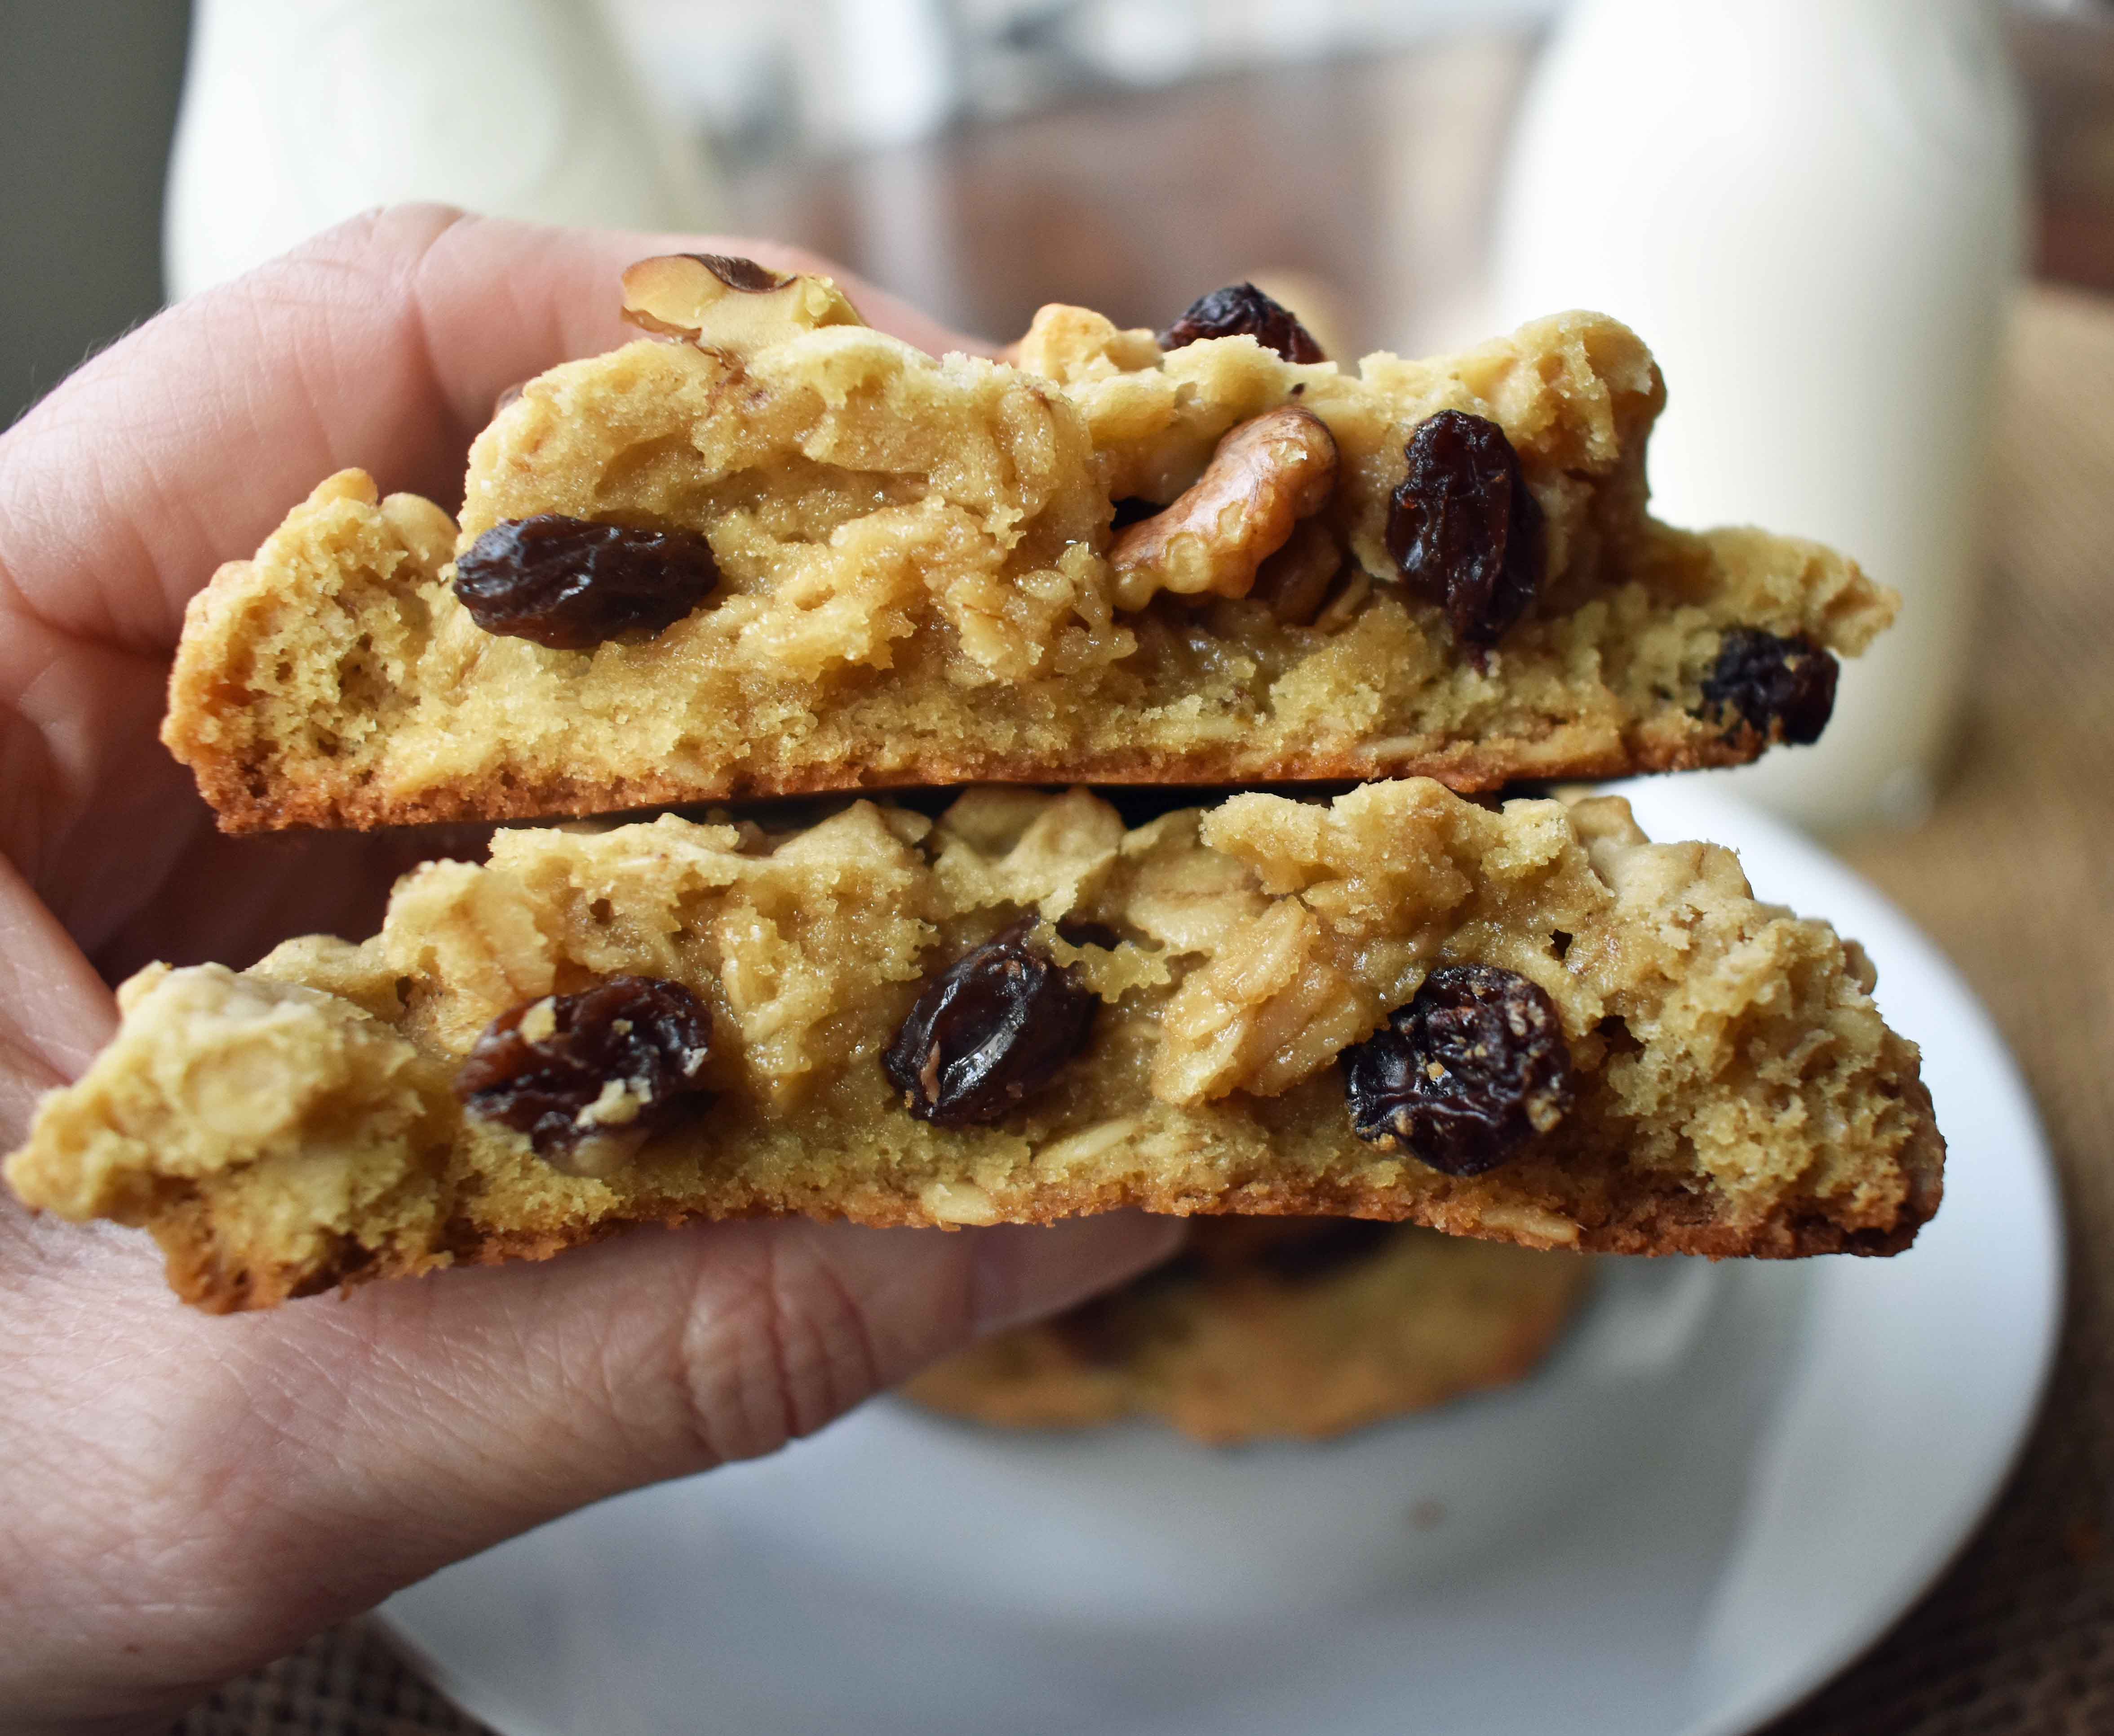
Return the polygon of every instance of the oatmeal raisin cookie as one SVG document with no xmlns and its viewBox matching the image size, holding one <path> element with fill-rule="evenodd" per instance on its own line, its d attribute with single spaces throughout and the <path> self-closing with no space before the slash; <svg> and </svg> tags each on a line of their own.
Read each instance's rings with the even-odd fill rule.
<svg viewBox="0 0 2114 1736">
<path fill-rule="evenodd" d="M 824 279 L 776 277 L 742 261 L 646 260 L 626 275 L 631 314 L 657 336 L 530 381 L 474 443 L 460 520 L 350 469 L 322 483 L 250 558 L 224 566 L 189 607 L 163 735 L 231 831 L 574 814 L 762 795 L 985 782 L 1208 785 L 1430 775 L 1457 789 L 1739 763 L 1824 723 L 1837 654 L 1858 653 L 1892 618 L 1896 599 L 1829 549 L 1752 529 L 1680 533 L 1647 515 L 1645 445 L 1664 390 L 1645 346 L 1610 318 L 1570 313 L 1452 358 L 1288 360 L 1312 355 L 1242 297 L 1157 339 L 1077 308 L 1046 307 L 1008 363 L 925 354 L 869 328 Z M 1806 680 L 1796 712 L 1772 709 L 1769 669 L 1787 661 Z"/>
<path fill-rule="evenodd" d="M 979 1344 L 921 1374 L 904 1390 L 930 1408 L 996 1427 L 1075 1430 L 1136 1416 L 1153 1418 L 1206 1445 L 1229 1445 L 1263 1438 L 1322 1439 L 1524 1378 L 1544 1358 L 1574 1311 L 1590 1271 L 1588 1261 L 1364 1220 L 1217 1217 L 1197 1221 L 1183 1254 L 1111 1294 Z"/>
<path fill-rule="evenodd" d="M 1366 786 L 1325 804 L 1252 793 L 1129 827 L 1104 799 L 996 789 L 967 794 L 939 818 L 863 800 L 794 831 L 665 816 L 650 823 L 501 831 L 485 864 L 431 861 L 398 883 L 380 934 L 359 946 L 319 936 L 290 941 L 249 969 L 149 967 L 123 987 L 121 1029 L 78 1082 L 47 1095 L 6 1179 L 32 1206 L 150 1227 L 183 1295 L 215 1309 L 260 1306 L 344 1282 L 556 1251 L 627 1222 L 796 1212 L 886 1225 L 1034 1222 L 1128 1206 L 1175 1213 L 1358 1215 L 1541 1248 L 1777 1257 L 1901 1249 L 1938 1204 L 1943 1155 L 1913 1047 L 1882 1022 L 1864 954 L 1823 924 L 1755 900 L 1731 852 L 1703 843 L 1648 843 L 1619 799 L 1520 799 L 1489 808 L 1416 779 Z"/>
</svg>

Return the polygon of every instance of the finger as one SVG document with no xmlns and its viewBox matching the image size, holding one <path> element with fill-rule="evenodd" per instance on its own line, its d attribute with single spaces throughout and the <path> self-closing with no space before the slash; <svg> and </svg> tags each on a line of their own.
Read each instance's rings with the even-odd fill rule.
<svg viewBox="0 0 2114 1736">
<path fill-rule="evenodd" d="M 422 1285 L 373 1287 L 340 1308 L 301 1310 L 286 1323 L 318 1363 L 336 1369 L 343 1413 L 332 1424 L 290 1406 L 290 1428 L 304 1414 L 315 1442 L 357 1468 L 388 1500 L 419 1500 L 428 1535 L 394 1570 L 415 1573 L 619 1489 L 772 1451 L 976 1336 L 1068 1305 L 1165 1258 L 1179 1241 L 1179 1221 L 1124 1212 L 1040 1228 L 1011 1226 L 968 1231 L 881 1230 L 802 1221 L 755 1221 L 637 1235 L 534 1268 L 448 1275 Z"/>
<path fill-rule="evenodd" d="M 25 1134 L 39 1093 L 78 1076 L 116 1028 L 116 1006 L 111 993 L 54 915 L 30 891 L 12 865 L 0 856 L 0 1150 L 11 1149 Z"/>
<path fill-rule="evenodd" d="M 1176 1221 L 1124 1213 L 1035 1230 L 885 1231 L 781 1220 L 638 1233 L 538 1266 L 451 1272 L 230 1320 L 198 1317 L 161 1295 L 130 1294 L 130 1358 L 83 1359 L 53 1348 L 80 1342 L 121 1275 L 108 1250 L 75 1273 L 11 1369 L 14 1413 L 62 1419 L 15 1450 L 2 1501 L 22 1505 L 24 1491 L 59 1489 L 0 1531 L 67 1565 L 65 1596 L 30 1612 L 8 1648 L 39 1692 L 98 1696 L 98 1710 L 150 1711 L 151 1693 L 246 1669 L 442 1564 L 596 1499 L 636 1486 L 776 1449 L 982 1331 L 1066 1305 L 1164 1258 L 1180 1234 Z M 96 1637 L 117 1630 L 137 1647 L 121 1658 Z M 84 1403 L 85 1381 L 108 1389 Z"/>
<path fill-rule="evenodd" d="M 350 465 L 370 469 L 387 490 L 414 490 L 450 503 L 460 492 L 464 453 L 501 391 L 566 359 L 604 350 L 638 335 L 618 318 L 617 274 L 631 259 L 670 250 L 743 251 L 779 268 L 830 269 L 870 320 L 927 348 L 976 348 L 885 295 L 796 250 L 749 240 L 556 229 L 477 218 L 438 206 L 378 211 L 340 226 L 284 257 L 168 310 L 80 369 L 0 440 L 0 599 L 58 631 L 130 650 L 164 649 L 174 642 L 183 603 L 221 561 L 247 555 L 318 479 Z"/>
</svg>

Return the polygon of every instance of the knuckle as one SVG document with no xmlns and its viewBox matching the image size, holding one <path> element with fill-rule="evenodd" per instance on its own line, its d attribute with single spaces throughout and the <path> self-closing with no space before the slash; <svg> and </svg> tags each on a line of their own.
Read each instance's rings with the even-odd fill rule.
<svg viewBox="0 0 2114 1736">
<path fill-rule="evenodd" d="M 724 1265 L 700 1276 L 700 1289 L 673 1344 L 672 1386 L 681 1398 L 686 1434 L 698 1462 L 716 1463 L 760 1456 L 819 1427 L 879 1389 L 884 1380 L 871 1326 L 861 1302 L 798 1225 L 757 1226 L 734 1274 Z"/>
</svg>

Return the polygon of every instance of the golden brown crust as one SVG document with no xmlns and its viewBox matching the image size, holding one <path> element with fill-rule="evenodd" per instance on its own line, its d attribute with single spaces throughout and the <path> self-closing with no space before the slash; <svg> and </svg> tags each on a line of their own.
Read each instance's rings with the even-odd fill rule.
<svg viewBox="0 0 2114 1736">
<path fill-rule="evenodd" d="M 1008 1212 L 1005 1222 L 1049 1225 L 1070 1217 L 1124 1209 L 1181 1216 L 1221 1214 L 1281 1216 L 1340 1216 L 1418 1225 L 1451 1234 L 1535 1249 L 1631 1255 L 1787 1259 L 1836 1253 L 1888 1255 L 1906 1250 L 1942 1198 L 1942 1148 L 1915 1153 L 1918 1187 L 1909 1205 L 1867 1221 L 1838 1221 L 1787 1207 L 1737 1225 L 1724 1221 L 1712 1193 L 1650 1190 L 1590 1202 L 1573 1240 L 1540 1234 L 1519 1225 L 1494 1223 L 1476 1206 L 1457 1205 L 1444 1196 L 1405 1200 L 1392 1189 L 1352 1183 L 1245 1184 L 1215 1195 L 1142 1181 L 1123 1186 L 1045 1186 L 1032 1208 Z M 561 1231 L 477 1233 L 451 1246 L 458 1263 L 490 1264 L 523 1258 L 543 1258 L 601 1239 L 620 1221 L 680 1224 L 795 1214 L 828 1221 L 846 1221 L 872 1227 L 960 1229 L 962 1225 L 936 1215 L 915 1198 L 868 1199 L 843 1211 L 821 1201 L 787 1207 L 751 1199 L 734 1209 L 662 1212 Z M 1551 1192 L 1523 1198 L 1527 1203 L 1553 1213 L 1575 1207 L 1574 1199 Z M 394 1271 L 362 1271 L 361 1278 L 407 1275 L 419 1267 L 408 1264 Z"/>
<path fill-rule="evenodd" d="M 1004 1221 L 1040 1225 L 1123 1208 L 1174 1216 L 1345 1216 L 1415 1224 L 1447 1233 L 1538 1250 L 1630 1255 L 1788 1259 L 1841 1253 L 1884 1257 L 1906 1250 L 1942 1202 L 1943 1143 L 1929 1118 L 1929 1093 L 1916 1082 L 1923 1118 L 1903 1161 L 1913 1181 L 1909 1197 L 1897 1207 L 1826 1216 L 1791 1203 L 1737 1223 L 1725 1219 L 1722 1198 L 1708 1188 L 1692 1189 L 1618 1171 L 1604 1188 L 1528 1187 L 1515 1174 L 1512 1198 L 1576 1225 L 1576 1237 L 1538 1234 L 1526 1223 L 1493 1221 L 1480 1193 L 1457 1200 L 1444 1189 L 1407 1200 L 1397 1189 L 1349 1181 L 1253 1181 L 1210 1193 L 1139 1179 L 1086 1186 L 1042 1183 L 1032 1205 L 1009 1211 Z M 962 1224 L 936 1215 L 913 1197 L 867 1194 L 843 1207 L 815 1200 L 795 1204 L 749 1198 L 734 1209 L 649 1212 L 632 1221 L 666 1225 L 797 1213 L 821 1221 L 849 1221 L 872 1227 L 959 1229 Z M 480 1233 L 451 1244 L 459 1262 L 483 1265 L 550 1256 L 602 1239 L 613 1226 L 607 1221 L 574 1230 Z"/>
<path fill-rule="evenodd" d="M 1892 1208 L 1822 1214 L 1808 1204 L 1787 1202 L 1756 1217 L 1727 1220 L 1722 1198 L 1707 1186 L 1696 1189 L 1618 1170 L 1597 1185 L 1574 1173 L 1560 1186 L 1535 1187 L 1517 1175 L 1508 1193 L 1520 1204 L 1576 1227 L 1573 1237 L 1539 1234 L 1526 1222 L 1493 1219 L 1481 1190 L 1435 1189 L 1407 1199 L 1398 1189 L 1343 1180 L 1249 1181 L 1212 1194 L 1139 1178 L 1085 1185 L 1044 1182 L 1002 1221 L 1036 1225 L 1123 1208 L 1175 1216 L 1348 1216 L 1421 1225 L 1444 1233 L 1539 1250 L 1637 1256 L 1682 1255 L 1778 1260 L 1837 1254 L 1885 1257 L 1905 1251 L 1942 1202 L 1943 1149 L 1921 1081 L 1910 1081 L 1909 1093 L 1918 1115 L 1911 1145 L 1901 1159 L 1910 1182 L 1906 1198 Z M 217 1313 L 268 1307 L 336 1287 L 419 1275 L 446 1263 L 484 1266 L 548 1258 L 628 1229 L 794 1215 L 881 1228 L 961 1229 L 961 1222 L 938 1214 L 915 1196 L 867 1188 L 834 1198 L 750 1196 L 687 1208 L 663 1205 L 533 1230 L 451 1223 L 444 1250 L 413 1257 L 363 1252 L 356 1260 L 315 1269 L 220 1266 L 204 1213 L 194 1207 L 153 1226 L 167 1256 L 171 1286 L 186 1301 Z"/>
<path fill-rule="evenodd" d="M 776 775 L 737 767 L 716 779 L 648 775 L 593 782 L 558 774 L 539 781 L 511 775 L 500 781 L 394 795 L 355 783 L 312 780 L 296 786 L 277 783 L 266 767 L 231 765 L 202 757 L 190 762 L 222 831 L 241 836 L 300 827 L 364 830 L 402 825 L 588 818 L 694 803 L 989 786 L 1139 787 L 1323 785 L 1426 776 L 1462 795 L 1488 794 L 1522 780 L 1598 780 L 1750 764 L 1769 744 L 1751 728 L 1730 733 L 1698 723 L 1692 733 L 1636 738 L 1618 751 L 1549 752 L 1528 744 L 1457 743 L 1438 750 L 1393 755 L 1375 750 L 1356 756 L 1259 756 L 1232 748 L 1172 755 L 1084 755 L 1024 770 L 1004 757 L 968 753 L 924 758 L 884 776 L 853 766 L 830 774 Z"/>
<path fill-rule="evenodd" d="M 1247 1183 L 1213 1196 L 1142 1180 L 1123 1185 L 1042 1185 L 1032 1206 L 1009 1210 L 1002 1221 L 1041 1225 L 1122 1208 L 1182 1216 L 1222 1214 L 1298 1217 L 1338 1216 L 1417 1225 L 1447 1234 L 1537 1250 L 1637 1256 L 1682 1255 L 1780 1260 L 1837 1254 L 1884 1257 L 1906 1251 L 1942 1202 L 1943 1146 L 1933 1124 L 1923 1125 L 1904 1161 L 1914 1184 L 1908 1198 L 1895 1211 L 1831 1218 L 1789 1203 L 1755 1219 L 1728 1222 L 1714 1192 L 1639 1185 L 1585 1198 L 1561 1190 L 1520 1191 L 1521 1202 L 1554 1215 L 1576 1212 L 1575 1240 L 1540 1234 L 1517 1223 L 1493 1221 L 1478 1202 L 1457 1202 L 1443 1193 L 1406 1200 L 1393 1189 L 1344 1182 Z M 153 1226 L 167 1256 L 171 1287 L 186 1301 L 215 1313 L 265 1308 L 337 1287 L 420 1275 L 445 1263 L 483 1267 L 551 1257 L 629 1229 L 794 1215 L 875 1227 L 959 1230 L 963 1224 L 939 1216 L 913 1196 L 865 1194 L 842 1206 L 820 1199 L 785 1204 L 753 1197 L 733 1205 L 657 1209 L 535 1231 L 455 1225 L 442 1258 L 379 1257 L 318 1270 L 219 1267 L 212 1237 L 195 1212 Z"/>
</svg>

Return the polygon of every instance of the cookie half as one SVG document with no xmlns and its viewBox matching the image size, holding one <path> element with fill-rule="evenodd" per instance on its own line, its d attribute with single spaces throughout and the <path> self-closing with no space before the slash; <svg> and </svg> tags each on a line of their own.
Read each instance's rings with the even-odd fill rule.
<svg viewBox="0 0 2114 1736">
<path fill-rule="evenodd" d="M 1664 390 L 1645 346 L 1612 319 L 1572 313 L 1451 358 L 1316 360 L 1281 309 L 1208 309 L 1157 339 L 1075 308 L 1046 307 L 1007 363 L 925 354 L 867 327 L 826 281 L 684 258 L 643 262 L 626 276 L 632 315 L 661 335 L 531 380 L 474 443 L 461 520 L 351 470 L 325 481 L 249 559 L 223 566 L 188 610 L 163 735 L 231 831 L 578 814 L 753 795 L 991 782 L 1215 785 L 1430 775 L 1457 790 L 1746 762 L 1773 742 L 1812 740 L 1828 720 L 1838 654 L 1858 653 L 1892 618 L 1897 599 L 1827 548 L 1750 529 L 1682 534 L 1647 514 L 1645 446 Z"/>
<path fill-rule="evenodd" d="M 1367 786 L 1325 804 L 1251 793 L 1132 827 L 1095 795 L 979 790 L 932 818 L 864 800 L 798 831 L 686 821 L 499 832 L 487 865 L 429 862 L 398 883 L 378 937 L 291 941 L 249 969 L 150 967 L 122 988 L 121 1030 L 78 1083 L 47 1095 L 6 1177 L 32 1206 L 149 1226 L 183 1294 L 213 1308 L 264 1305 L 339 1283 L 556 1251 L 630 1221 L 797 1212 L 890 1225 L 1036 1222 L 1128 1206 L 1166 1212 L 1368 1216 L 1540 1248 L 1770 1256 L 1898 1251 L 1938 1204 L 1943 1154 L 1913 1047 L 1881 1020 L 1864 954 L 1825 925 L 1755 901 L 1729 850 L 1646 841 L 1619 799 L 1516 800 L 1491 809 L 1424 779 Z"/>
<path fill-rule="evenodd" d="M 999 1335 L 928 1370 L 903 1390 L 920 1404 L 967 1420 L 1009 1429 L 1085 1429 L 1134 1416 L 1153 1418 L 1205 1444 L 1226 1445 L 1266 1438 L 1322 1439 L 1524 1378 L 1553 1347 L 1585 1292 L 1588 1261 L 1357 1219 L 1210 1218 L 1196 1223 L 1183 1255 L 1131 1284 L 1044 1322 Z"/>
</svg>

